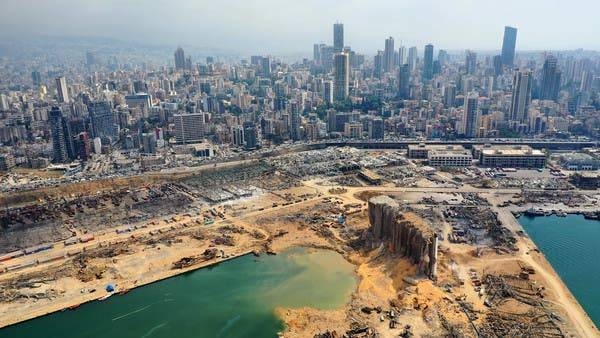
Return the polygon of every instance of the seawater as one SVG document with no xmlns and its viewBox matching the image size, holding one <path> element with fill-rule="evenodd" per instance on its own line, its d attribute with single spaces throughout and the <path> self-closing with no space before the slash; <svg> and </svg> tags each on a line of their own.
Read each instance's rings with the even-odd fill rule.
<svg viewBox="0 0 600 338">
<path fill-rule="evenodd" d="M 297 307 L 308 306 L 320 309 L 335 309 L 347 302 L 357 283 L 353 266 L 338 253 L 326 250 L 303 248 L 293 248 L 275 256 L 256 257 L 249 255 L 231 260 L 212 267 L 204 268 L 132 290 L 128 294 L 111 297 L 104 301 L 85 304 L 75 310 L 63 311 L 5 328 L 0 330 L 0 338 L 51 337 L 99 337 L 120 338 L 139 337 L 143 338 L 174 337 L 180 338 L 193 337 L 277 337 L 277 333 L 284 329 L 283 323 L 273 313 L 276 307 Z"/>
<path fill-rule="evenodd" d="M 519 219 L 520 224 L 542 252 L 578 301 L 593 321 L 597 327 L 600 327 L 600 289 L 597 284 L 600 280 L 600 221 L 586 219 L 581 215 L 569 215 L 565 217 L 550 216 L 546 217 L 530 217 L 524 216 Z"/>
</svg>

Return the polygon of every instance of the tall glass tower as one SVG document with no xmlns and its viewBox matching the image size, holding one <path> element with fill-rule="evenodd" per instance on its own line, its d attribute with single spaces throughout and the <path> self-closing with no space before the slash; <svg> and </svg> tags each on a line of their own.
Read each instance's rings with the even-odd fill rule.
<svg viewBox="0 0 600 338">
<path fill-rule="evenodd" d="M 514 66 L 515 50 L 517 34 L 517 29 L 513 27 L 505 26 L 504 36 L 503 40 L 502 51 L 501 56 L 503 65 L 510 66 Z"/>
</svg>

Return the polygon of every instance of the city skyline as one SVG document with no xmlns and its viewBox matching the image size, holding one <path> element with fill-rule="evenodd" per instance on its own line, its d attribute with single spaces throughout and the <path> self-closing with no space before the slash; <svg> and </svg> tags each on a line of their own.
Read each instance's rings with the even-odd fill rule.
<svg viewBox="0 0 600 338">
<path fill-rule="evenodd" d="M 412 4 L 400 2 L 375 1 L 357 11 L 355 1 L 341 3 L 330 1 L 324 5 L 319 2 L 288 3 L 284 6 L 271 0 L 262 0 L 248 4 L 236 1 L 227 1 L 226 5 L 230 5 L 226 12 L 221 7 L 178 0 L 167 3 L 160 1 L 146 2 L 142 8 L 138 3 L 109 1 L 87 1 L 85 8 L 71 0 L 60 0 L 50 3 L 8 0 L 4 5 L 0 20 L 1 40 L 43 35 L 54 36 L 105 37 L 151 44 L 187 45 L 202 48 L 218 48 L 235 53 L 273 53 L 277 54 L 302 53 L 315 41 L 333 44 L 330 25 L 336 21 L 344 24 L 344 44 L 360 52 L 371 52 L 378 49 L 387 36 L 393 37 L 398 46 L 422 46 L 428 43 L 450 50 L 470 49 L 495 51 L 501 49 L 504 25 L 519 28 L 517 51 L 539 50 L 600 49 L 600 45 L 594 37 L 600 30 L 591 16 L 594 11 L 578 11 L 581 6 L 599 6 L 575 0 L 569 9 L 555 9 L 538 0 L 519 4 L 513 0 L 496 9 L 493 16 L 484 15 L 482 3 L 470 1 L 448 4 L 429 1 Z M 69 8 L 69 20 L 55 20 L 62 8 Z M 571 11 L 577 15 L 577 20 L 568 19 Z M 468 17 L 470 20 L 454 20 L 455 17 Z M 34 15 L 30 10 L 33 6 L 37 9 Z M 570 31 L 579 31 L 576 36 Z M 544 11 L 538 10 L 543 5 Z M 424 24 L 429 21 L 435 24 Z"/>
</svg>

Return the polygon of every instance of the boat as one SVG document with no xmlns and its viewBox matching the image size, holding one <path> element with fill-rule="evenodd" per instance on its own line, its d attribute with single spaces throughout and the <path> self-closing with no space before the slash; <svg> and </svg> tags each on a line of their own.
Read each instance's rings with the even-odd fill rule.
<svg viewBox="0 0 600 338">
<path fill-rule="evenodd" d="M 567 215 L 567 213 L 565 211 L 561 210 L 560 210 L 556 212 L 556 216 L 559 217 L 566 217 Z"/>
<path fill-rule="evenodd" d="M 130 293 L 130 289 L 125 289 L 116 293 L 118 294 L 116 295 L 123 295 L 128 293 L 129 291 Z"/>
</svg>

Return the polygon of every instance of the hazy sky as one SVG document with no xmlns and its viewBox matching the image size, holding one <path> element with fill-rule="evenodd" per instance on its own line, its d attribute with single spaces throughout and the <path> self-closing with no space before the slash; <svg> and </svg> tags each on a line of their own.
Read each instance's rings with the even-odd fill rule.
<svg viewBox="0 0 600 338">
<path fill-rule="evenodd" d="M 386 36 L 394 36 L 397 47 L 401 39 L 406 46 L 417 45 L 420 51 L 425 43 L 432 42 L 436 48 L 457 49 L 469 48 L 483 50 L 500 49 L 504 25 L 511 25 L 518 28 L 517 50 L 548 50 L 584 48 L 600 50 L 600 1 L 596 0 L 222 0 L 215 1 L 194 0 L 0 0 L 0 35 L 18 36 L 39 34 L 112 37 L 127 41 L 138 41 L 158 44 L 211 47 L 244 53 L 264 53 L 281 54 L 299 52 L 311 55 L 314 42 L 332 43 L 332 24 L 338 20 L 345 24 L 345 44 L 359 51 L 371 54 L 383 48 Z"/>
</svg>

